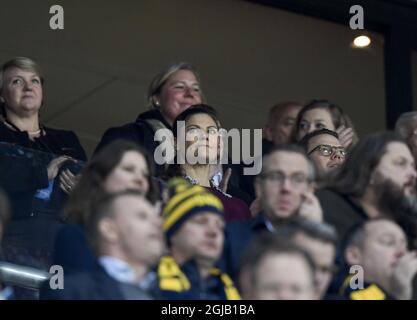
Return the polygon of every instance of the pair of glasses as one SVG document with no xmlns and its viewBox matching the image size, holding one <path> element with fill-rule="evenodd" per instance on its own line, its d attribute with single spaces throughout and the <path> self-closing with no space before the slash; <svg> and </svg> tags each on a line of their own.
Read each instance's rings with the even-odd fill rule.
<svg viewBox="0 0 417 320">
<path fill-rule="evenodd" d="M 287 176 L 280 172 L 274 171 L 270 172 L 267 172 L 260 175 L 262 179 L 265 179 L 270 181 L 274 184 L 280 187 L 282 187 L 287 179 L 289 180 L 293 188 L 298 189 L 307 185 L 309 181 L 308 177 L 301 173 L 296 173 L 289 176 Z"/>
<path fill-rule="evenodd" d="M 330 157 L 334 155 L 334 154 L 338 154 L 344 158 L 346 155 L 347 154 L 344 148 L 345 147 L 339 146 L 338 147 L 324 144 L 322 144 L 317 146 L 310 151 L 309 150 L 308 155 L 312 154 L 313 152 L 317 151 L 322 155 L 326 157 Z"/>
</svg>

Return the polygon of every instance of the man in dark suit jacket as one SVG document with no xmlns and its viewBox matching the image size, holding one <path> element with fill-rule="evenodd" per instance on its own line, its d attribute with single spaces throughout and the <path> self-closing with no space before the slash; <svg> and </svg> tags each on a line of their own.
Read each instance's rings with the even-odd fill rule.
<svg viewBox="0 0 417 320">
<path fill-rule="evenodd" d="M 255 184 L 256 194 L 262 207 L 262 211 L 253 221 L 227 223 L 225 237 L 225 247 L 221 265 L 232 277 L 236 279 L 240 263 L 240 257 L 248 244 L 252 234 L 267 231 L 271 232 L 278 229 L 293 217 L 300 215 L 321 222 L 322 211 L 319 203 L 313 193 L 313 184 L 315 177 L 314 168 L 302 147 L 295 145 L 280 145 L 272 148 L 269 153 L 264 156 L 261 174 L 256 177 Z"/>
<path fill-rule="evenodd" d="M 163 251 L 163 243 L 162 222 L 158 211 L 137 191 L 128 190 L 105 196 L 90 218 L 87 227 L 87 234 L 97 256 L 97 264 L 94 271 L 85 273 L 74 274 L 64 279 L 63 288 L 55 289 L 50 288 L 49 283 L 44 286 L 41 291 L 41 299 L 88 300 L 111 300 L 152 299 L 153 297 L 147 292 L 152 276 L 149 272 L 152 266 L 157 262 Z"/>
</svg>

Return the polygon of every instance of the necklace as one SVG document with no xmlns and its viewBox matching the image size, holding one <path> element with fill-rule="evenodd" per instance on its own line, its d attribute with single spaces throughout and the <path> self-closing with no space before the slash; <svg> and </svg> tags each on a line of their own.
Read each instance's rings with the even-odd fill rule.
<svg viewBox="0 0 417 320">
<path fill-rule="evenodd" d="M 40 129 L 39 129 L 35 131 L 28 131 L 28 134 L 31 135 L 36 135 L 40 134 L 42 130 Z"/>
<path fill-rule="evenodd" d="M 18 127 L 7 119 L 4 119 L 4 123 L 10 128 L 16 131 L 21 132 L 23 131 L 18 128 Z M 42 131 L 42 129 L 40 127 L 38 130 L 34 131 L 28 131 L 26 132 L 30 135 L 37 135 L 41 133 Z"/>
</svg>

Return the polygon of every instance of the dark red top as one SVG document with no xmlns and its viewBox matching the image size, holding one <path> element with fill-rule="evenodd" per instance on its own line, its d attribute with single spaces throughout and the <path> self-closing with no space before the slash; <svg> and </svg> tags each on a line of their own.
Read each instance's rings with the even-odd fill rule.
<svg viewBox="0 0 417 320">
<path fill-rule="evenodd" d="M 216 189 L 212 187 L 207 187 L 205 188 L 218 197 L 222 202 L 224 207 L 225 217 L 225 221 L 247 220 L 251 218 L 251 214 L 249 208 L 245 202 L 238 198 L 227 195 Z"/>
</svg>

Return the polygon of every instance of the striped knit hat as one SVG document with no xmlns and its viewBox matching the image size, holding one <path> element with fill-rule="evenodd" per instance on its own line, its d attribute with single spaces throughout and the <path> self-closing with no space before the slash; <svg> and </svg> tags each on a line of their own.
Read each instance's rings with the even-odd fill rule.
<svg viewBox="0 0 417 320">
<path fill-rule="evenodd" d="M 182 178 L 173 178 L 168 183 L 168 187 L 170 194 L 170 198 L 165 206 L 163 210 L 163 230 L 167 237 L 168 241 L 172 236 L 181 226 L 189 218 L 196 214 L 204 212 L 210 212 L 218 214 L 224 217 L 224 209 L 221 200 L 201 186 L 197 185 L 191 185 L 189 182 Z"/>
</svg>

